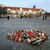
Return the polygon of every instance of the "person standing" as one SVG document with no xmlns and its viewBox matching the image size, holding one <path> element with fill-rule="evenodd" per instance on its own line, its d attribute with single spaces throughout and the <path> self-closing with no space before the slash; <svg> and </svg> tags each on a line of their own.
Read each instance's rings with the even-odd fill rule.
<svg viewBox="0 0 50 50">
<path fill-rule="evenodd" d="M 47 19 L 47 15 L 45 15 L 45 19 Z"/>
<path fill-rule="evenodd" d="M 9 21 L 9 16 L 7 18 Z"/>
<path fill-rule="evenodd" d="M 43 16 L 43 21 L 44 19 L 44 14 Z"/>
</svg>

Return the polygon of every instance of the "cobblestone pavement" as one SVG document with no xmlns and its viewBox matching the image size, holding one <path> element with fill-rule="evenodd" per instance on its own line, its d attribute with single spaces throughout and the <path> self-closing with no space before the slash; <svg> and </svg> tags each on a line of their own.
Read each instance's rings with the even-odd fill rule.
<svg viewBox="0 0 50 50">
<path fill-rule="evenodd" d="M 17 31 L 15 30 L 24 29 L 29 29 L 27 30 L 35 29 L 39 29 L 43 31 L 44 32 L 48 33 L 49 37 L 50 38 L 50 19 L 46 20 L 39 19 L 35 19 L 31 18 L 32 19 L 28 18 L 30 19 L 26 18 L 21 18 L 23 19 L 17 18 L 10 18 L 9 22 L 6 18 L 4 19 L 0 19 L 0 50 L 50 50 L 50 39 L 48 41 L 47 41 L 43 44 L 39 46 L 33 46 L 26 43 L 16 42 L 15 42 L 8 40 L 6 36 L 7 36 L 7 33 Z"/>
</svg>

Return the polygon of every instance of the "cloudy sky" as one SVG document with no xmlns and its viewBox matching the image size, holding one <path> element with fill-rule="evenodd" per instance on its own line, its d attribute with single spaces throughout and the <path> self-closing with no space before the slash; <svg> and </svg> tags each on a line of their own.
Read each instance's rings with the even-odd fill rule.
<svg viewBox="0 0 50 50">
<path fill-rule="evenodd" d="M 50 0 L 0 0 L 0 4 L 4 4 L 9 6 L 22 7 L 30 7 L 30 8 L 34 6 L 32 5 L 36 5 L 37 8 L 41 8 L 49 12 L 50 12 Z"/>
</svg>

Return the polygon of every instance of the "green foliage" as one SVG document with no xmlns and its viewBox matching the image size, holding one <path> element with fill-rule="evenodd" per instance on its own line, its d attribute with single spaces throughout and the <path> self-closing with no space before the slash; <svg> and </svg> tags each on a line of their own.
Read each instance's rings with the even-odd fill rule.
<svg viewBox="0 0 50 50">
<path fill-rule="evenodd" d="M 7 14 L 7 11 L 3 9 L 4 10 L 0 9 L 0 14 Z"/>
</svg>

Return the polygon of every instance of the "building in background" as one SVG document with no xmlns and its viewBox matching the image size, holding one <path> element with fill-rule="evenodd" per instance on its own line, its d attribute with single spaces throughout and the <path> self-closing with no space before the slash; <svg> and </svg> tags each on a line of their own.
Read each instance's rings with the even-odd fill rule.
<svg viewBox="0 0 50 50">
<path fill-rule="evenodd" d="M 4 16 L 17 17 L 22 17 L 20 16 L 29 18 L 34 17 L 39 17 L 45 14 L 46 11 L 42 10 L 44 9 L 34 8 L 26 8 L 18 7 L 14 7 L 4 6 L 0 6 L 0 10 L 5 10 L 7 13 L 4 14 L 0 12 L 0 15 Z"/>
</svg>

